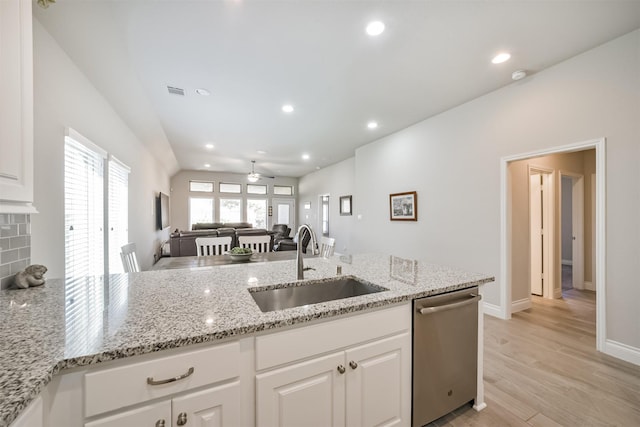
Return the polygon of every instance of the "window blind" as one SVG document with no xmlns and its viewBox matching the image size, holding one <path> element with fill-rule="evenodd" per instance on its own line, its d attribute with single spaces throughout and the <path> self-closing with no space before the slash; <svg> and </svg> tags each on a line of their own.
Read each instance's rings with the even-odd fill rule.
<svg viewBox="0 0 640 427">
<path fill-rule="evenodd" d="M 111 274 L 125 272 L 123 266 L 120 254 L 122 246 L 129 242 L 128 229 L 128 181 L 130 168 L 113 156 L 109 156 L 108 167 L 108 255 L 108 273 Z"/>
<path fill-rule="evenodd" d="M 66 136 L 65 141 L 65 176 L 64 180 L 65 192 L 65 277 L 70 278 L 91 275 L 99 275 L 104 273 L 104 166 L 105 153 L 88 143 L 79 143 L 79 137 Z"/>
</svg>

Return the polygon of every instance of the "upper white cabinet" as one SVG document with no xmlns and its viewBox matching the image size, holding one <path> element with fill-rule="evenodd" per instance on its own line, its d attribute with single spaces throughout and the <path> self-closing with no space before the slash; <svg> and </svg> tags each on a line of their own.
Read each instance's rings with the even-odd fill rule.
<svg viewBox="0 0 640 427">
<path fill-rule="evenodd" d="M 1 0 L 0 5 L 0 213 L 9 213 L 36 212 L 31 205 L 33 199 L 33 51 L 32 18 L 31 1 L 19 0 Z"/>
</svg>

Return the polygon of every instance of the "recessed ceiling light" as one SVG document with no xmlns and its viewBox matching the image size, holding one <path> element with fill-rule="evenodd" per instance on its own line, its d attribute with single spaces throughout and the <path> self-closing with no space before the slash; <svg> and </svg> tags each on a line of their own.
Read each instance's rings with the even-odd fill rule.
<svg viewBox="0 0 640 427">
<path fill-rule="evenodd" d="M 208 168 L 212 166 L 208 163 L 205 163 L 204 166 L 206 168 Z"/>
<path fill-rule="evenodd" d="M 212 93 L 208 90 L 203 88 L 199 88 L 195 90 L 196 93 L 203 96 L 208 96 Z"/>
<path fill-rule="evenodd" d="M 375 21 L 371 22 L 367 25 L 366 30 L 367 34 L 371 36 L 376 36 L 381 34 L 385 29 L 385 25 L 383 22 L 379 21 Z"/>
<path fill-rule="evenodd" d="M 266 154 L 266 151 L 262 150 L 258 150 L 257 153 L 260 154 Z"/>
<path fill-rule="evenodd" d="M 310 159 L 310 155 L 308 154 L 303 154 L 302 157 L 303 160 L 308 160 Z"/>
<path fill-rule="evenodd" d="M 500 53 L 493 58 L 491 62 L 494 64 L 499 64 L 505 62 L 509 60 L 511 56 L 509 53 L 503 52 L 504 53 Z"/>
<path fill-rule="evenodd" d="M 374 121 L 371 121 L 367 123 L 367 127 L 370 129 L 374 129 L 378 127 L 378 123 Z"/>
<path fill-rule="evenodd" d="M 294 111 L 294 107 L 293 106 L 289 104 L 286 104 L 282 106 L 282 111 L 286 113 L 292 113 Z"/>
<path fill-rule="evenodd" d="M 214 145 L 210 143 L 208 143 L 204 146 L 208 149 L 213 149 L 214 147 Z"/>
</svg>

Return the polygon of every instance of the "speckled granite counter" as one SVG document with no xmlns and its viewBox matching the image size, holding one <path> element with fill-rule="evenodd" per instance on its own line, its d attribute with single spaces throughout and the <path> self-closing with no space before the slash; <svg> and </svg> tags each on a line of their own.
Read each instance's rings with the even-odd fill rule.
<svg viewBox="0 0 640 427">
<path fill-rule="evenodd" d="M 490 282 L 495 279 L 485 274 L 475 274 L 391 256 L 366 254 L 353 256 L 352 263 L 317 258 L 305 259 L 305 265 L 316 269 L 305 272 L 306 279 L 320 279 L 336 276 L 336 265 L 342 265 L 342 275 L 351 275 L 389 289 L 384 292 L 262 314 L 246 288 L 271 286 L 295 282 L 295 261 L 281 261 L 266 263 L 222 266 L 206 269 L 156 271 L 70 280 L 49 280 L 45 287 L 22 290 L 0 290 L 0 426 L 7 426 L 42 391 L 53 375 L 63 369 L 230 337 L 382 306 Z"/>
</svg>

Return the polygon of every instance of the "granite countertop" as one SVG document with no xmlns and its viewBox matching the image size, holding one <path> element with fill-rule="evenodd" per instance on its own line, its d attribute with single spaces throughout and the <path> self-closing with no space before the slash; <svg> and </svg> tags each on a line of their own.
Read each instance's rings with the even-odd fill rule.
<svg viewBox="0 0 640 427">
<path fill-rule="evenodd" d="M 0 367 L 0 427 L 8 426 L 26 406 L 42 391 L 53 375 L 63 369 L 94 364 L 106 361 L 261 331 L 391 304 L 494 281 L 493 277 L 386 255 L 365 254 L 353 256 L 349 263 L 335 257 L 331 260 L 319 258 L 305 259 L 305 266 L 315 268 L 305 272 L 305 279 L 322 279 L 336 276 L 336 265 L 342 265 L 342 275 L 352 275 L 390 290 L 384 292 L 267 313 L 261 312 L 246 288 L 261 288 L 295 282 L 295 260 L 239 264 L 208 268 L 156 271 L 128 274 L 60 280 L 48 280 L 45 286 L 23 290 L 0 290 Z"/>
</svg>

